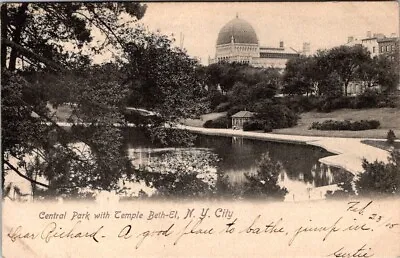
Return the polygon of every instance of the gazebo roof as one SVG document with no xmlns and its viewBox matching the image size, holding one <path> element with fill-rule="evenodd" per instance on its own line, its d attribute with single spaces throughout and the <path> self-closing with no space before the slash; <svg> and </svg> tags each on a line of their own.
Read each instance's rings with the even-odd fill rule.
<svg viewBox="0 0 400 258">
<path fill-rule="evenodd" d="M 233 115 L 232 114 L 232 118 L 250 118 L 254 116 L 254 113 L 249 111 L 240 111 L 238 112 Z"/>
</svg>

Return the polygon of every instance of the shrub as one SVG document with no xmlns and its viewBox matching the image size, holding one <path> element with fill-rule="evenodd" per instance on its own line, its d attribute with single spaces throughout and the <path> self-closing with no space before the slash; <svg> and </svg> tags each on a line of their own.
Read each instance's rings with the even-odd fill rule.
<svg viewBox="0 0 400 258">
<path fill-rule="evenodd" d="M 221 117 L 214 120 L 208 120 L 204 123 L 203 127 L 208 128 L 228 128 L 232 127 L 232 122 L 230 118 L 226 117 Z"/>
<path fill-rule="evenodd" d="M 393 194 L 400 194 L 400 151 L 393 151 L 387 163 L 377 161 L 370 163 L 364 159 L 362 166 L 365 171 L 361 174 L 355 183 L 358 194 L 362 196 L 368 196 L 380 194 L 390 195 Z"/>
<path fill-rule="evenodd" d="M 258 120 L 252 120 L 248 122 L 245 122 L 243 125 L 243 131 L 248 131 L 263 130 L 264 128 L 264 123 L 262 121 Z"/>
<path fill-rule="evenodd" d="M 256 111 L 257 114 L 255 116 L 256 119 L 263 121 L 263 124 L 269 124 L 272 129 L 292 127 L 296 125 L 299 118 L 296 112 L 292 110 L 285 105 L 281 104 L 276 104 L 272 105 L 268 105 L 263 107 Z"/>
<path fill-rule="evenodd" d="M 272 132 L 272 130 L 273 130 L 271 125 L 269 123 L 265 123 L 263 128 L 264 132 Z"/>
<path fill-rule="evenodd" d="M 365 92 L 357 96 L 352 103 L 352 107 L 355 109 L 370 108 L 377 107 L 379 102 L 380 96 L 380 95 L 378 92 L 374 91 L 365 91 Z"/>
<path fill-rule="evenodd" d="M 388 144 L 393 145 L 394 143 L 396 138 L 395 134 L 393 130 L 389 130 L 387 134 L 387 142 Z"/>
<path fill-rule="evenodd" d="M 320 102 L 318 97 L 312 95 L 310 96 L 290 96 L 283 98 L 280 99 L 280 103 L 285 105 L 289 107 L 291 109 L 297 112 L 306 112 L 319 108 Z"/>
<path fill-rule="evenodd" d="M 322 98 L 320 99 L 318 107 L 318 111 L 325 112 L 330 112 L 334 110 L 345 108 L 351 108 L 354 97 L 340 96 L 341 97 L 336 97 Z"/>
<path fill-rule="evenodd" d="M 352 122 L 348 120 L 342 121 L 327 120 L 323 122 L 313 122 L 310 127 L 309 129 L 324 130 L 341 130 L 358 131 L 363 130 L 376 129 L 380 126 L 380 122 L 376 120 L 364 120 L 356 121 Z"/>
</svg>

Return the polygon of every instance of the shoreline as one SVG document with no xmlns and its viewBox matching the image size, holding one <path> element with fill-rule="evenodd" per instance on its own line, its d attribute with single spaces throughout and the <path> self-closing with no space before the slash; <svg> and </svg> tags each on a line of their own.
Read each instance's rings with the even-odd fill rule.
<svg viewBox="0 0 400 258">
<path fill-rule="evenodd" d="M 247 139 L 251 139 L 284 143 L 293 144 L 297 144 L 314 146 L 322 148 L 327 151 L 334 154 L 320 159 L 319 161 L 324 164 L 344 169 L 355 175 L 363 172 L 362 164 L 362 160 L 365 159 L 369 162 L 373 162 L 376 160 L 386 162 L 389 156 L 389 152 L 363 143 L 364 140 L 374 140 L 376 139 L 364 138 L 351 138 L 335 137 L 313 136 L 290 135 L 269 133 L 253 132 L 229 129 L 223 129 L 205 128 L 180 125 L 178 128 L 187 130 L 196 133 L 208 135 L 212 135 L 230 137 L 242 137 Z"/>
</svg>

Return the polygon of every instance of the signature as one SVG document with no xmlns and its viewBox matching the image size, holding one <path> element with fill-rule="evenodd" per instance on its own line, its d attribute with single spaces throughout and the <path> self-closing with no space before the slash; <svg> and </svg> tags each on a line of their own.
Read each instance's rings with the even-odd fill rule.
<svg viewBox="0 0 400 258">
<path fill-rule="evenodd" d="M 360 257 L 371 257 L 374 255 L 371 251 L 371 248 L 368 248 L 366 244 L 365 243 L 362 247 L 355 250 L 350 250 L 352 251 L 347 250 L 343 247 L 328 255 L 329 256 L 339 257 L 343 258 Z"/>
</svg>

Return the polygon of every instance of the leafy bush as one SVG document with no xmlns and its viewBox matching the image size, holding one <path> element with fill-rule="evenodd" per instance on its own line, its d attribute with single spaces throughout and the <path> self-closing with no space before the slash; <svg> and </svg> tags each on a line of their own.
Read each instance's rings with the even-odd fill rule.
<svg viewBox="0 0 400 258">
<path fill-rule="evenodd" d="M 327 120 L 323 122 L 313 122 L 310 127 L 309 129 L 324 130 L 343 130 L 356 131 L 365 130 L 376 129 L 380 126 L 380 122 L 376 120 L 364 120 L 356 121 L 352 122 L 348 120 L 342 121 Z"/>
<path fill-rule="evenodd" d="M 231 128 L 232 126 L 232 121 L 230 118 L 226 117 L 221 117 L 214 120 L 208 120 L 204 123 L 203 127 L 208 128 Z"/>
<path fill-rule="evenodd" d="M 150 138 L 152 142 L 159 144 L 163 146 L 192 146 L 195 139 L 196 139 L 196 135 L 187 130 L 183 130 L 161 126 L 162 127 L 148 128 L 142 128 L 145 130 L 145 134 Z"/>
<path fill-rule="evenodd" d="M 400 194 L 400 151 L 393 151 L 387 163 L 377 161 L 370 163 L 364 159 L 362 166 L 365 171 L 358 178 L 355 183 L 358 194 L 362 196 L 380 195 L 384 194 L 385 195 Z"/>
<path fill-rule="evenodd" d="M 307 112 L 315 109 L 320 107 L 320 99 L 317 97 L 313 95 L 309 96 L 290 96 L 279 99 L 280 104 L 283 104 L 287 106 L 291 109 L 297 112 Z"/>
<path fill-rule="evenodd" d="M 273 128 L 272 127 L 269 123 L 265 123 L 263 128 L 264 132 L 272 132 Z"/>
<path fill-rule="evenodd" d="M 396 136 L 393 130 L 389 130 L 387 134 L 387 143 L 393 145 L 395 141 L 396 137 Z"/>
<path fill-rule="evenodd" d="M 384 94 L 369 90 L 357 96 L 349 96 L 327 97 L 323 97 L 318 100 L 315 100 L 316 104 L 317 110 L 321 112 L 330 112 L 338 109 L 349 108 L 355 109 L 372 108 L 378 108 L 389 107 L 393 108 L 396 107 L 396 97 Z M 298 108 L 295 104 L 291 104 Z"/>
<path fill-rule="evenodd" d="M 357 96 L 356 97 L 353 101 L 352 104 L 352 108 L 357 109 L 368 108 L 372 108 L 377 107 L 381 97 L 379 93 L 375 91 L 365 91 L 365 92 Z"/>
<path fill-rule="evenodd" d="M 264 128 L 264 123 L 262 121 L 258 120 L 250 120 L 252 121 L 246 122 L 243 125 L 243 131 L 250 131 L 263 130 Z"/>
<path fill-rule="evenodd" d="M 354 97 L 340 96 L 339 97 L 335 97 L 321 98 L 319 102 L 318 109 L 318 111 L 325 112 L 330 112 L 334 110 L 345 108 L 351 108 Z"/>
<path fill-rule="evenodd" d="M 263 121 L 263 124 L 268 124 L 272 129 L 292 127 L 296 125 L 299 118 L 296 112 L 292 110 L 285 105 L 281 104 L 274 104 L 270 105 L 262 105 L 258 106 L 256 111 L 255 119 Z"/>
</svg>

